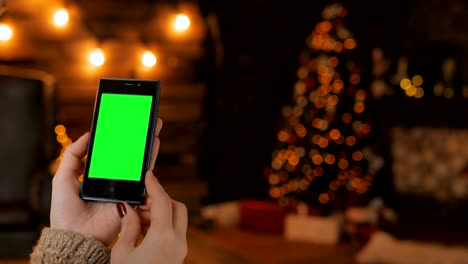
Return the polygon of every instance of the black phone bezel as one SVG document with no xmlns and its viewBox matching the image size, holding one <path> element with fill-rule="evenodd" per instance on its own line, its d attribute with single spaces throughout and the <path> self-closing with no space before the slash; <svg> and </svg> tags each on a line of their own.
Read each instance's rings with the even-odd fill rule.
<svg viewBox="0 0 468 264">
<path fill-rule="evenodd" d="M 94 106 L 94 110 L 86 161 L 85 163 L 83 179 L 80 190 L 80 196 L 83 200 L 88 201 L 115 202 L 125 202 L 136 205 L 144 203 L 146 193 L 145 182 L 145 177 L 146 171 L 150 168 L 151 156 L 159 102 L 160 88 L 160 81 L 156 80 L 126 79 L 108 78 L 100 78 Z M 149 95 L 153 96 L 144 156 L 144 162 L 141 174 L 140 181 L 114 180 L 89 178 L 89 171 L 92 152 L 98 119 L 98 115 L 100 107 L 100 100 L 103 93 L 144 95 Z"/>
</svg>

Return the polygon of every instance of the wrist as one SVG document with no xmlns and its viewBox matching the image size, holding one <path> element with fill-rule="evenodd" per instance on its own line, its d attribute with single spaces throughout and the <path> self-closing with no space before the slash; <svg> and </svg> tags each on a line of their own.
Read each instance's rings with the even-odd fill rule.
<svg viewBox="0 0 468 264">
<path fill-rule="evenodd" d="M 102 243 L 90 236 L 78 233 L 68 230 L 64 230 L 52 228 L 44 228 L 40 238 L 31 255 L 32 263 L 58 263 L 55 261 L 59 260 L 59 263 L 74 262 L 97 263 L 108 263 L 110 258 L 110 253 L 108 248 Z"/>
</svg>

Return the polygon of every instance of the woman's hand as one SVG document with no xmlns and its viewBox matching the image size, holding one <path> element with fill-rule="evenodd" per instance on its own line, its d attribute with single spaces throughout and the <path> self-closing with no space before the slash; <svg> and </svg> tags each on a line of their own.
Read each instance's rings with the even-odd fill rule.
<svg viewBox="0 0 468 264">
<path fill-rule="evenodd" d="M 150 225 L 144 239 L 137 245 L 141 232 L 141 217 L 132 207 L 127 204 L 117 204 L 121 208 L 122 222 L 122 228 L 119 240 L 114 246 L 111 253 L 111 264 L 142 263 L 161 263 L 178 264 L 183 263 L 188 251 L 186 237 L 188 219 L 186 206 L 179 202 L 172 200 L 157 180 L 151 170 L 147 172 L 145 182 L 150 201 L 149 205 L 149 217 Z"/>
<path fill-rule="evenodd" d="M 67 230 L 85 235 L 89 235 L 101 242 L 108 247 L 116 237 L 121 228 L 121 219 L 114 203 L 92 202 L 85 202 L 79 197 L 80 185 L 78 178 L 82 173 L 83 169 L 83 163 L 82 161 L 86 154 L 89 137 L 89 133 L 86 133 L 70 146 L 66 150 L 56 174 L 53 179 L 52 190 L 51 212 L 50 214 L 51 228 Z M 162 128 L 162 121 L 159 117 L 157 120 L 155 135 L 152 152 L 151 166 L 154 166 L 155 161 L 158 154 L 160 143 L 158 136 Z"/>
</svg>

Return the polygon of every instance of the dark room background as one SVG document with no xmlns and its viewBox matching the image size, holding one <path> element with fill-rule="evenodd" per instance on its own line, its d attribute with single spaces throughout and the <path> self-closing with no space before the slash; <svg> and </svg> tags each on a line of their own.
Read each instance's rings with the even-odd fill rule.
<svg viewBox="0 0 468 264">
<path fill-rule="evenodd" d="M 294 83 L 301 50 L 305 48 L 305 40 L 321 18 L 321 9 L 331 1 L 290 1 L 286 2 L 268 1 L 200 1 L 203 16 L 209 21 L 209 33 L 204 41 L 207 56 L 200 66 L 200 77 L 207 81 L 207 91 L 203 108 L 204 125 L 202 133 L 199 176 L 208 182 L 209 192 L 205 203 L 245 198 L 268 198 L 268 183 L 263 175 L 263 170 L 269 166 L 279 124 L 282 106 L 291 102 Z M 344 21 L 347 27 L 353 34 L 359 45 L 354 52 L 355 61 L 361 64 L 364 76 L 370 76 L 372 70 L 371 51 L 375 48 L 382 48 L 394 69 L 399 56 L 410 55 L 413 72 L 422 72 L 430 76 L 439 74 L 442 60 L 449 55 L 458 58 L 459 74 L 463 69 L 466 77 L 467 63 L 466 5 L 460 1 L 340 1 L 349 11 Z M 388 193 L 392 191 L 391 179 L 387 179 L 377 187 L 376 194 Z M 217 17 L 217 24 L 213 26 L 212 15 Z"/>
</svg>

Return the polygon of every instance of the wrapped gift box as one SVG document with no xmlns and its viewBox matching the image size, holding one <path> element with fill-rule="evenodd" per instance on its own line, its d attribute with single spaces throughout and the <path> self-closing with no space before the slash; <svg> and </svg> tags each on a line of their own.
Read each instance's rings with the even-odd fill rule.
<svg viewBox="0 0 468 264">
<path fill-rule="evenodd" d="M 284 219 L 286 214 L 290 209 L 286 207 L 282 207 L 275 202 L 254 200 L 244 200 L 240 202 L 241 216 L 241 227 L 245 229 L 257 232 L 267 233 L 282 234 L 284 229 Z"/>
<path fill-rule="evenodd" d="M 285 224 L 284 235 L 287 240 L 296 241 L 307 242 L 321 244 L 338 244 L 342 231 L 342 217 L 338 216 L 312 216 L 301 214 L 287 214 L 285 217 Z"/>
<path fill-rule="evenodd" d="M 240 205 L 238 201 L 230 201 L 227 202 L 205 206 L 205 207 L 201 209 L 201 215 L 204 219 L 208 219 L 212 221 L 216 226 L 226 228 L 238 227 L 241 218 Z"/>
</svg>

